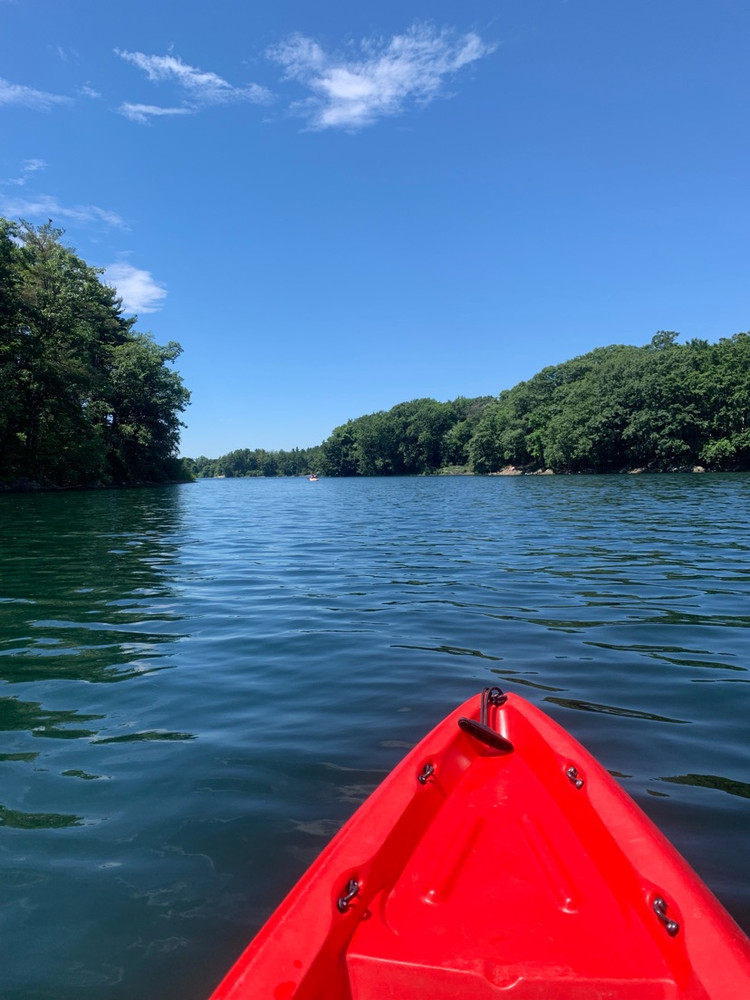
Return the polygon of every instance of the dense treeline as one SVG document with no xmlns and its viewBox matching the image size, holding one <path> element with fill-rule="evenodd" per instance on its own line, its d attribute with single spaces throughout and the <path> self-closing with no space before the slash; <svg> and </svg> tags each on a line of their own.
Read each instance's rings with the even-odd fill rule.
<svg viewBox="0 0 750 1000">
<path fill-rule="evenodd" d="M 622 471 L 634 469 L 667 470 L 701 466 L 714 470 L 750 469 L 750 333 L 740 333 L 711 345 L 705 339 L 676 344 L 677 333 L 660 331 L 647 346 L 612 345 L 548 368 L 496 397 L 461 398 L 445 403 L 426 398 L 399 404 L 390 410 L 358 417 L 336 428 L 319 448 L 288 452 L 238 451 L 217 460 L 200 459 L 192 466 L 198 475 L 296 475 L 315 470 L 331 476 L 399 475 L 456 472 L 494 473 L 509 467 L 530 471 L 549 469 L 557 473 Z"/>
<path fill-rule="evenodd" d="M 184 460 L 195 477 L 296 476 L 316 472 L 334 476 L 364 475 L 423 474 L 465 466 L 468 460 L 468 443 L 484 407 L 493 401 L 493 396 L 477 399 L 460 399 L 447 403 L 424 399 L 399 404 L 390 410 L 360 417 L 336 429 L 323 444 L 312 448 L 275 451 L 240 449 L 215 459 L 203 457 Z"/>
<path fill-rule="evenodd" d="M 176 342 L 159 347 L 150 336 L 133 330 L 135 319 L 125 318 L 115 291 L 100 281 L 101 271 L 89 266 L 61 242 L 62 232 L 49 224 L 41 227 L 0 219 L 0 482 L 11 483 L 27 480 L 43 485 L 69 486 L 164 481 L 186 475 L 177 457 L 181 413 L 189 403 L 189 395 L 177 373 L 168 366 L 182 351 Z"/>
<path fill-rule="evenodd" d="M 617 345 L 599 349 L 565 363 L 546 368 L 529 380 L 503 393 L 484 412 L 468 447 L 472 470 L 483 473 L 496 471 L 507 465 L 548 468 L 556 472 L 609 472 L 638 468 L 662 470 L 700 465 L 712 469 L 750 468 L 750 333 L 741 333 L 713 344 L 701 339 L 677 345 L 675 332 L 658 332 L 647 347 Z"/>
<path fill-rule="evenodd" d="M 216 459 L 210 459 L 204 456 L 194 459 L 185 459 L 187 469 L 196 477 L 225 477 L 229 478 L 252 477 L 298 476 L 319 470 L 323 464 L 321 445 L 312 448 L 272 451 L 261 449 L 238 449 Z"/>
<path fill-rule="evenodd" d="M 336 428 L 323 445 L 323 471 L 328 475 L 413 475 L 460 469 L 469 463 L 471 441 L 480 423 L 484 411 L 492 402 L 492 397 L 460 398 L 443 404 L 432 399 L 420 399 L 399 404 L 390 410 L 360 417 Z"/>
</svg>

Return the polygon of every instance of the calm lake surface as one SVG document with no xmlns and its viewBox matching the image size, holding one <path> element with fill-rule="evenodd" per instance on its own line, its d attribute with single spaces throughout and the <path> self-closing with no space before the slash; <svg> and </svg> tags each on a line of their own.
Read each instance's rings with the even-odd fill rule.
<svg viewBox="0 0 750 1000">
<path fill-rule="evenodd" d="M 415 742 L 460 701 L 490 683 L 521 693 L 557 719 L 600 758 L 689 860 L 744 928 L 750 931 L 750 476 L 658 476 L 207 481 L 162 489 L 0 497 L 0 993 L 4 999 L 203 1000 L 278 901 L 346 818 Z"/>
</svg>

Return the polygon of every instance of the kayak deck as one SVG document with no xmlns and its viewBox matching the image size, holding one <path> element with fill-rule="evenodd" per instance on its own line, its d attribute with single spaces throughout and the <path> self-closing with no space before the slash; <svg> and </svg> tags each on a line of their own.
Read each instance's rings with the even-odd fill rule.
<svg viewBox="0 0 750 1000">
<path fill-rule="evenodd" d="M 744 998 L 750 997 L 750 949 L 746 938 L 695 874 L 600 765 L 559 726 L 521 698 L 508 695 L 485 707 L 488 733 L 477 725 L 483 710 L 478 696 L 447 718 L 411 752 L 341 830 L 263 928 L 214 994 L 213 1000 L 323 1000 L 416 1000 L 584 998 L 656 1000 L 678 998 Z M 492 747 L 492 732 L 502 738 Z"/>
</svg>

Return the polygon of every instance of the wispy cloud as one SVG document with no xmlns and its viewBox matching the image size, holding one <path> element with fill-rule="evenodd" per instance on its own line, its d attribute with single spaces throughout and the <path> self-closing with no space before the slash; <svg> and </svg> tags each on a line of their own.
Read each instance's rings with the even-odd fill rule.
<svg viewBox="0 0 750 1000">
<path fill-rule="evenodd" d="M 53 196 L 45 195 L 18 197 L 7 196 L 0 190 L 0 213 L 6 217 L 60 221 L 68 220 L 79 223 L 101 223 L 118 229 L 128 229 L 127 225 L 117 213 L 92 205 L 80 205 L 66 206 Z"/>
<path fill-rule="evenodd" d="M 58 45 L 56 48 L 57 55 L 61 61 L 66 63 L 71 60 L 78 61 L 80 57 L 79 52 L 71 48 L 66 49 Z"/>
<path fill-rule="evenodd" d="M 51 219 L 57 222 L 68 221 L 87 224 L 103 224 L 110 227 L 125 230 L 129 228 L 120 215 L 113 211 L 89 204 L 80 205 L 64 205 L 55 196 L 27 191 L 5 192 L 2 188 L 26 188 L 33 176 L 47 168 L 47 163 L 41 158 L 29 158 L 22 163 L 19 176 L 0 180 L 0 213 L 6 217 L 45 221 Z"/>
<path fill-rule="evenodd" d="M 12 83 L 0 77 L 0 105 L 20 105 L 34 110 L 47 111 L 56 106 L 69 103 L 70 99 L 64 96 L 52 94 L 22 85 Z"/>
<path fill-rule="evenodd" d="M 138 104 L 126 102 L 121 105 L 118 109 L 119 113 L 132 121 L 142 124 L 147 124 L 152 117 L 170 116 L 179 115 L 188 115 L 194 113 L 193 109 L 184 106 L 176 107 L 166 107 L 142 104 Z"/>
<path fill-rule="evenodd" d="M 116 289 L 118 296 L 122 299 L 124 311 L 128 313 L 153 313 L 160 309 L 164 299 L 167 295 L 167 290 L 155 281 L 150 272 L 136 267 L 126 262 L 118 262 L 105 267 L 104 281 Z"/>
<path fill-rule="evenodd" d="M 291 106 L 292 110 L 305 116 L 312 129 L 340 128 L 354 130 L 370 125 L 380 118 L 401 113 L 410 103 L 425 104 L 440 95 L 445 81 L 464 67 L 494 51 L 494 46 L 486 43 L 475 33 L 459 34 L 447 29 L 439 31 L 430 25 L 416 24 L 404 34 L 394 36 L 390 39 L 362 40 L 358 59 L 327 54 L 315 40 L 298 34 L 269 49 L 267 56 L 284 67 L 286 77 L 299 82 L 312 91 L 312 96 Z"/>
<path fill-rule="evenodd" d="M 145 123 L 152 117 L 165 115 L 192 114 L 206 107 L 239 102 L 266 104 L 273 98 L 266 88 L 253 83 L 243 86 L 234 86 L 215 73 L 185 64 L 180 58 L 170 54 L 161 56 L 115 49 L 118 56 L 143 71 L 152 83 L 172 83 L 183 94 L 180 106 L 162 107 L 143 104 L 123 103 L 117 111 L 136 122 Z"/>
<path fill-rule="evenodd" d="M 45 161 L 39 158 L 31 158 L 23 162 L 23 172 L 28 175 L 36 172 L 45 169 L 47 165 Z"/>
<path fill-rule="evenodd" d="M 47 164 L 42 159 L 28 159 L 22 164 L 20 177 L 10 178 L 0 181 L 0 185 L 9 186 L 17 186 L 21 187 L 25 186 L 30 176 L 34 173 L 45 168 Z"/>
</svg>

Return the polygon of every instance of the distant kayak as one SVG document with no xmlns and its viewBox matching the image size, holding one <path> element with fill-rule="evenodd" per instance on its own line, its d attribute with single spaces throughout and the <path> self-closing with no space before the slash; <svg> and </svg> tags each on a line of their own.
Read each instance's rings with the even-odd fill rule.
<svg viewBox="0 0 750 1000">
<path fill-rule="evenodd" d="M 310 475 L 312 476 L 308 476 L 308 481 L 313 482 L 317 482 L 320 478 L 316 475 Z"/>
<path fill-rule="evenodd" d="M 750 996 L 750 942 L 693 870 L 601 765 L 563 729 L 524 699 L 493 688 L 475 696 L 447 717 L 406 756 L 338 833 L 266 923 L 212 995 L 212 1000 L 543 1000 L 747 1000 Z"/>
</svg>

